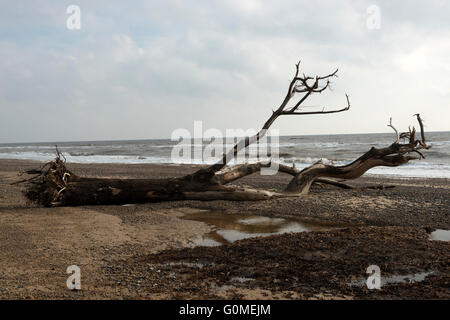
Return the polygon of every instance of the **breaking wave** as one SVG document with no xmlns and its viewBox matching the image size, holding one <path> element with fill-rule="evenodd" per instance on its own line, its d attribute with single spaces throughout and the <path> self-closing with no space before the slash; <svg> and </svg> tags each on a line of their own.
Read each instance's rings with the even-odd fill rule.
<svg viewBox="0 0 450 320">
<path fill-rule="evenodd" d="M 0 159 L 20 159 L 40 161 L 48 161 L 54 158 L 56 144 L 69 163 L 124 163 L 137 164 L 141 163 L 176 164 L 212 164 L 220 158 L 209 158 L 204 161 L 200 158 L 172 160 L 171 153 L 174 146 L 181 144 L 168 140 L 109 141 L 72 142 L 56 143 L 8 144 L 0 144 Z M 377 147 L 386 146 L 392 143 L 392 134 L 366 134 L 362 135 L 295 136 L 291 137 L 280 137 L 278 155 L 272 154 L 282 163 L 290 165 L 295 164 L 300 169 L 310 165 L 321 159 L 324 163 L 331 162 L 336 165 L 345 165 L 352 161 L 374 146 Z M 427 160 L 415 161 L 403 166 L 393 168 L 387 167 L 379 167 L 369 170 L 368 174 L 401 176 L 406 177 L 433 177 L 450 178 L 450 132 L 433 132 L 428 134 L 428 139 L 433 147 L 425 152 Z M 259 161 L 255 156 L 256 145 L 252 145 L 249 149 L 249 156 L 242 161 L 253 162 Z M 202 144 L 196 140 L 192 150 L 204 147 L 209 143 Z M 224 149 L 229 149 L 234 145 L 229 143 L 224 145 Z M 269 150 L 275 146 L 274 144 L 269 145 Z M 260 148 L 267 146 L 261 143 Z M 217 148 L 220 155 L 222 149 Z M 263 157 L 259 160 L 269 159 Z"/>
</svg>

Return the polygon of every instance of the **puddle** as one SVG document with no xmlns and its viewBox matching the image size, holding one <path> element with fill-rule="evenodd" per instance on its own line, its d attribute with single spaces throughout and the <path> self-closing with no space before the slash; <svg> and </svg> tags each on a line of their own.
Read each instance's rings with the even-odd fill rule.
<svg viewBox="0 0 450 320">
<path fill-rule="evenodd" d="M 428 276 L 435 273 L 435 271 L 428 271 L 430 272 L 426 272 L 404 275 L 396 275 L 388 277 L 385 277 L 381 276 L 381 286 L 392 283 L 407 283 L 420 282 L 424 280 Z M 362 280 L 354 281 L 347 284 L 350 286 L 355 286 L 362 287 L 366 285 L 367 278 Z"/>
<path fill-rule="evenodd" d="M 217 246 L 232 243 L 239 240 L 256 237 L 263 237 L 276 234 L 305 232 L 312 231 L 323 231 L 335 229 L 336 228 L 322 226 L 309 223 L 301 223 L 294 220 L 290 220 L 281 218 L 272 218 L 261 216 L 253 216 L 234 214 L 226 214 L 219 212 L 205 211 L 201 211 L 187 214 L 181 218 L 185 219 L 203 222 L 213 227 L 213 230 L 209 233 L 196 240 L 191 243 L 195 246 Z"/>
<path fill-rule="evenodd" d="M 243 284 L 254 280 L 253 278 L 239 277 L 233 277 L 229 280 L 234 284 L 225 284 L 221 285 L 213 284 L 211 285 L 211 289 L 217 292 L 221 292 L 230 290 L 234 290 L 238 288 L 239 284 Z"/>
<path fill-rule="evenodd" d="M 438 229 L 436 230 L 430 234 L 430 238 L 431 240 L 444 241 L 450 241 L 450 230 Z"/>
<path fill-rule="evenodd" d="M 244 283 L 252 281 L 254 281 L 254 279 L 253 278 L 241 277 L 233 277 L 229 280 L 232 282 Z"/>
<path fill-rule="evenodd" d="M 161 264 L 164 266 L 184 266 L 192 268 L 197 268 L 201 269 L 202 268 L 206 265 L 205 263 L 197 262 L 168 262 L 170 263 Z M 207 265 L 214 265 L 214 263 L 210 263 Z"/>
</svg>

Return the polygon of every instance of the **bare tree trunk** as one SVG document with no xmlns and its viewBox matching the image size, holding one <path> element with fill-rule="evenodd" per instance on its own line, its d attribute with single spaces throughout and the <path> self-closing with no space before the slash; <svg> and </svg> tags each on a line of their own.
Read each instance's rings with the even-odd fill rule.
<svg viewBox="0 0 450 320">
<path fill-rule="evenodd" d="M 396 167 L 404 164 L 411 160 L 425 158 L 419 149 L 429 149 L 431 146 L 426 145 L 422 119 L 419 114 L 416 114 L 421 130 L 421 136 L 422 140 L 416 140 L 415 135 L 415 129 L 406 133 L 402 133 L 402 138 L 408 138 L 410 142 L 403 144 L 398 143 L 400 138 L 397 130 L 392 126 L 392 118 L 388 126 L 393 128 L 397 136 L 396 141 L 388 147 L 379 149 L 373 147 L 363 155 L 354 161 L 347 165 L 341 166 L 336 166 L 324 164 L 319 162 L 303 170 L 296 175 L 287 186 L 286 191 L 301 194 L 307 194 L 313 182 L 322 177 L 336 178 L 346 180 L 355 179 L 361 176 L 368 170 L 374 167 L 381 166 Z M 415 153 L 420 156 L 410 156 L 409 153 Z"/>
<path fill-rule="evenodd" d="M 329 87 L 330 83 L 330 79 L 337 76 L 338 69 L 329 75 L 312 77 L 303 75 L 299 76 L 300 61 L 295 65 L 296 69 L 295 74 L 289 85 L 288 91 L 281 105 L 275 110 L 256 135 L 251 137 L 246 137 L 243 142 L 239 142 L 228 152 L 223 154 L 222 158 L 218 162 L 206 169 L 201 169 L 190 176 L 190 179 L 201 181 L 209 181 L 214 178 L 215 173 L 224 168 L 231 160 L 235 158 L 239 151 L 246 148 L 251 144 L 259 141 L 265 135 L 267 131 L 279 116 L 286 115 L 305 115 L 324 114 L 337 113 L 349 110 L 350 104 L 348 96 L 346 95 L 348 105 L 344 108 L 336 110 L 327 110 L 326 112 L 324 107 L 321 111 L 300 112 L 299 109 L 304 101 L 314 93 L 321 93 Z M 288 107 L 289 103 L 296 94 L 300 93 L 304 95 L 297 101 L 293 107 Z M 325 84 L 321 83 L 326 80 Z"/>
<path fill-rule="evenodd" d="M 183 177 L 171 179 L 106 179 L 80 177 L 66 169 L 64 156 L 57 150 L 56 159 L 46 164 L 39 170 L 31 170 L 26 173 L 35 175 L 30 178 L 16 183 L 26 183 L 25 196 L 31 201 L 46 206 L 66 206 L 119 204 L 183 200 L 225 200 L 248 201 L 266 200 L 274 198 L 294 197 L 308 193 L 313 183 L 328 184 L 343 188 L 354 188 L 342 181 L 359 177 L 372 167 L 379 166 L 397 166 L 419 157 L 408 155 L 415 152 L 421 159 L 425 156 L 418 150 L 431 148 L 425 142 L 422 119 L 416 114 L 421 130 L 421 140 L 416 140 L 414 128 L 408 132 L 399 134 L 392 124 L 392 118 L 389 125 L 396 132 L 396 140 L 391 146 L 379 149 L 373 148 L 350 164 L 343 166 L 335 166 L 318 162 L 302 171 L 279 163 L 279 171 L 292 175 L 292 179 L 283 193 L 229 185 L 234 181 L 259 171 L 264 167 L 269 167 L 270 163 L 241 164 L 233 167 L 226 166 L 240 151 L 251 144 L 259 141 L 277 118 L 283 115 L 304 115 L 338 113 L 349 110 L 350 104 L 347 94 L 347 106 L 341 109 L 300 112 L 302 103 L 314 93 L 320 93 L 329 87 L 330 79 L 337 75 L 337 70 L 329 75 L 320 77 L 299 76 L 299 62 L 294 77 L 290 83 L 287 95 L 278 109 L 274 111 L 258 133 L 237 144 L 214 165 Z M 291 108 L 287 105 L 296 93 L 304 94 Z M 399 139 L 409 139 L 409 143 L 401 144 Z"/>
<path fill-rule="evenodd" d="M 67 206 L 121 204 L 168 201 L 185 200 L 224 200 L 247 201 L 265 200 L 277 197 L 288 197 L 292 195 L 237 186 L 227 186 L 216 183 L 200 183 L 184 177 L 172 179 L 131 179 L 91 178 L 79 177 L 68 171 L 63 160 L 58 155 L 55 161 L 49 162 L 47 170 L 32 170 L 39 175 L 25 181 L 29 184 L 24 195 L 33 202 L 46 206 Z"/>
</svg>

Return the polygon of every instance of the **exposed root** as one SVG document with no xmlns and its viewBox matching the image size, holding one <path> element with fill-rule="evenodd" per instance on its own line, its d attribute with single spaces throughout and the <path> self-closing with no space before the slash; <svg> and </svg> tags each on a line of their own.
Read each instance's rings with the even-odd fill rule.
<svg viewBox="0 0 450 320">
<path fill-rule="evenodd" d="M 15 183 L 26 183 L 27 185 L 26 189 L 24 192 L 25 197 L 32 202 L 45 206 L 57 206 L 68 185 L 69 180 L 76 177 L 65 167 L 66 159 L 56 147 L 56 159 L 43 165 L 40 170 L 35 170 L 35 169 L 24 172 L 35 176 L 32 177 L 32 178 L 20 181 Z"/>
<path fill-rule="evenodd" d="M 350 110 L 350 100 L 346 94 L 347 106 L 330 110 L 303 111 L 303 102 L 315 93 L 320 93 L 329 88 L 331 79 L 337 76 L 337 70 L 325 76 L 299 76 L 299 63 L 297 63 L 294 76 L 290 83 L 287 94 L 281 104 L 266 121 L 258 133 L 239 142 L 231 149 L 222 155 L 222 159 L 213 165 L 180 178 L 160 179 L 139 179 L 81 178 L 71 173 L 65 166 L 66 159 L 56 148 L 56 159 L 46 164 L 39 170 L 31 170 L 26 173 L 36 176 L 18 183 L 27 183 L 26 198 L 36 203 L 46 206 L 71 205 L 86 205 L 138 203 L 161 201 L 192 200 L 228 200 L 249 201 L 302 196 L 308 193 L 313 184 L 325 184 L 347 189 L 359 189 L 343 182 L 361 177 L 368 169 L 379 166 L 396 167 L 417 159 L 425 158 L 421 151 L 430 148 L 425 139 L 423 120 L 419 114 L 415 114 L 420 127 L 421 138 L 416 140 L 416 131 L 414 127 L 407 132 L 400 133 L 394 126 L 391 118 L 388 126 L 395 131 L 395 140 L 390 146 L 383 148 L 374 147 L 351 163 L 341 166 L 325 164 L 320 161 L 302 170 L 279 164 L 278 171 L 294 176 L 283 193 L 225 185 L 234 181 L 269 167 L 272 163 L 243 164 L 228 168 L 227 163 L 238 155 L 238 152 L 259 141 L 279 116 L 288 115 L 306 115 L 339 113 Z M 370 186 L 361 188 L 385 189 L 394 186 Z M 292 107 L 291 99 L 298 93 L 302 94 Z"/>
</svg>

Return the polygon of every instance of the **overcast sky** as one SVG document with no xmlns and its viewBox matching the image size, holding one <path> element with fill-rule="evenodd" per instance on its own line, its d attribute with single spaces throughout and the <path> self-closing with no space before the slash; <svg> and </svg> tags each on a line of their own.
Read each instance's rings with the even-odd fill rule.
<svg viewBox="0 0 450 320">
<path fill-rule="evenodd" d="M 413 113 L 421 113 L 430 131 L 449 131 L 450 125 L 450 1 L 263 1 L 255 0 L 193 1 L 168 0 L 162 1 L 50 1 L 0 0 L 0 142 L 60 141 L 168 138 L 174 129 L 181 128 L 192 130 L 194 120 L 202 120 L 205 129 L 259 128 L 284 97 L 297 60 L 302 59 L 301 72 L 321 75 L 339 68 L 339 78 L 334 80 L 333 88 L 307 103 L 333 108 L 345 106 L 345 93 L 349 94 L 353 106 L 349 112 L 329 115 L 279 118 L 274 125 L 283 135 L 388 132 L 387 124 L 391 115 L 398 130 L 405 130 L 409 124 L 414 124 Z M 68 5 L 79 5 L 81 12 L 81 30 L 69 30 L 66 25 Z M 373 5 L 380 10 L 378 26 Z"/>
</svg>

